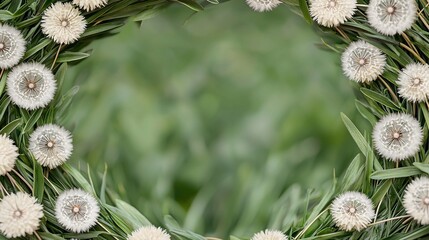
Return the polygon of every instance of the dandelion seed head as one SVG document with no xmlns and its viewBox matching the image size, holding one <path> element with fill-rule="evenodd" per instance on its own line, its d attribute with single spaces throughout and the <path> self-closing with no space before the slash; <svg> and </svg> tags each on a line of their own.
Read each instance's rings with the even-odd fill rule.
<svg viewBox="0 0 429 240">
<path fill-rule="evenodd" d="M 9 172 L 14 168 L 16 160 L 19 154 L 18 153 L 18 149 L 14 144 L 13 140 L 4 134 L 0 136 L 0 176 L 4 175 L 8 172 Z"/>
<path fill-rule="evenodd" d="M 332 203 L 330 208 L 332 217 L 337 227 L 338 227 L 342 230 L 349 231 L 355 230 L 360 231 L 366 228 L 375 216 L 375 212 L 371 201 L 365 194 L 358 192 L 345 192 L 337 197 Z"/>
<path fill-rule="evenodd" d="M 49 104 L 55 95 L 56 85 L 53 73 L 43 65 L 39 63 L 23 63 L 12 69 L 7 78 L 7 92 L 13 103 L 24 109 L 32 110 L 44 107 Z"/>
<path fill-rule="evenodd" d="M 19 63 L 20 60 L 23 56 L 25 52 L 26 48 L 26 43 L 20 31 L 8 25 L 0 23 L 0 69 L 6 69 L 10 68 Z"/>
<path fill-rule="evenodd" d="M 334 27 L 339 25 L 343 23 L 348 19 L 352 17 L 356 9 L 356 0 L 310 0 L 310 14 L 315 21 L 320 25 L 327 27 Z"/>
<path fill-rule="evenodd" d="M 170 235 L 163 229 L 159 227 L 151 226 L 144 226 L 132 232 L 130 236 L 127 237 L 127 240 L 170 240 Z"/>
<path fill-rule="evenodd" d="M 37 128 L 30 136 L 30 141 L 29 148 L 32 153 L 38 162 L 43 166 L 53 169 L 67 161 L 71 154 L 73 149 L 72 141 L 70 132 L 63 128 L 59 126 L 52 124 L 47 124 Z"/>
<path fill-rule="evenodd" d="M 82 190 L 78 189 L 70 189 L 72 190 L 67 190 L 60 194 L 56 202 L 55 211 L 55 215 L 59 223 L 68 230 L 77 233 L 85 232 L 95 225 L 99 214 L 99 207 L 96 200 L 93 196 L 86 192 Z"/>
<path fill-rule="evenodd" d="M 368 21 L 371 26 L 379 32 L 385 35 L 391 35 L 400 34 L 406 30 L 411 28 L 412 24 L 415 22 L 417 11 L 417 5 L 415 0 L 371 0 L 368 6 L 367 13 Z"/>
<path fill-rule="evenodd" d="M 348 78 L 357 82 L 363 82 L 368 83 L 374 80 L 383 73 L 386 63 L 386 58 L 384 54 L 377 48 L 370 44 L 361 40 L 359 40 L 350 44 L 343 53 L 341 58 L 342 64 L 342 68 L 344 73 Z"/>
<path fill-rule="evenodd" d="M 107 4 L 107 0 L 73 0 L 73 4 L 77 5 L 80 8 L 86 11 L 91 11 L 97 8 L 103 7 L 103 6 Z"/>
<path fill-rule="evenodd" d="M 74 42 L 79 39 L 85 30 L 86 26 L 86 22 L 84 18 L 81 14 L 79 10 L 69 3 L 56 2 L 46 9 L 43 15 L 41 27 L 42 27 L 42 32 L 59 44 L 69 44 Z"/>
<path fill-rule="evenodd" d="M 170 235 L 163 229 L 159 227 L 151 226 L 144 226 L 132 232 L 130 236 L 128 236 L 127 240 L 170 240 Z"/>
<path fill-rule="evenodd" d="M 21 192 L 17 192 L 6 196 L 1 200 L 0 205 L 0 230 L 5 237 L 11 238 L 22 237 L 27 234 L 31 235 L 38 229 L 40 224 L 40 220 L 43 216 L 43 207 L 39 204 L 35 198 L 26 193 Z"/>
<path fill-rule="evenodd" d="M 251 7 L 254 11 L 261 12 L 270 11 L 275 8 L 280 4 L 281 4 L 281 1 L 277 0 L 246 0 L 247 5 Z"/>
<path fill-rule="evenodd" d="M 393 113 L 385 116 L 378 121 L 373 130 L 373 140 L 376 150 L 384 157 L 390 160 L 395 161 L 403 160 L 412 156 L 418 152 L 423 140 L 423 131 L 418 121 L 412 115 L 401 113 Z"/>
<path fill-rule="evenodd" d="M 411 63 L 404 68 L 401 72 L 398 77 L 398 92 L 400 96 L 412 102 L 421 102 L 426 100 L 429 95 L 429 65 L 418 63 Z"/>
<path fill-rule="evenodd" d="M 251 240 L 287 240 L 288 238 L 283 232 L 276 230 L 271 230 L 267 229 L 254 234 Z"/>
<path fill-rule="evenodd" d="M 429 177 L 421 177 L 415 179 L 407 185 L 403 200 L 403 204 L 407 214 L 411 215 L 419 224 L 425 225 L 429 224 Z"/>
</svg>

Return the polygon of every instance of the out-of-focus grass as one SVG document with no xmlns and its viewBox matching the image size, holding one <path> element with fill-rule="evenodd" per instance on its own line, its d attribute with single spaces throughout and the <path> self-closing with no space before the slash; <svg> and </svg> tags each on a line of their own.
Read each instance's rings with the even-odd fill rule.
<svg viewBox="0 0 429 240">
<path fill-rule="evenodd" d="M 314 44 L 320 42 L 311 27 L 283 6 L 270 13 L 253 13 L 242 1 L 232 1 L 209 9 L 188 19 L 190 12 L 181 6 L 172 7 L 142 25 L 141 29 L 132 24 L 125 26 L 119 35 L 93 44 L 93 57 L 68 71 L 68 82 L 76 81 L 81 88 L 75 99 L 65 126 L 73 130 L 75 147 L 74 161 L 88 162 L 93 168 L 102 171 L 107 162 L 109 185 L 118 189 L 122 197 L 136 206 L 154 222 L 158 222 L 164 213 L 172 214 L 189 228 L 200 233 L 221 237 L 231 233 L 246 236 L 265 227 L 272 212 L 273 204 L 291 184 L 296 183 L 309 188 L 315 188 L 332 177 L 333 168 L 340 172 L 350 161 L 356 149 L 340 120 L 339 112 L 355 115 L 353 94 L 349 83 L 341 73 L 338 56 L 318 50 Z"/>
</svg>

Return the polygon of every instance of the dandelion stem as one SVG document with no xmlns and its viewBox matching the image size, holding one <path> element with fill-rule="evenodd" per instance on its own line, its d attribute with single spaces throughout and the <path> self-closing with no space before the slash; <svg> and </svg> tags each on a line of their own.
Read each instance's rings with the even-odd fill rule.
<svg viewBox="0 0 429 240">
<path fill-rule="evenodd" d="M 420 55 L 408 46 L 403 43 L 399 43 L 401 44 L 399 45 L 408 51 L 418 59 L 422 64 L 426 64 L 426 63 L 420 56 Z"/>
<path fill-rule="evenodd" d="M 317 219 L 327 211 L 328 211 L 328 208 L 327 208 L 320 213 L 306 226 L 304 228 L 294 239 L 298 239 L 304 235 L 304 234 L 311 226 Z"/>
<path fill-rule="evenodd" d="M 8 196 L 8 192 L 7 191 L 1 182 L 0 183 L 0 190 L 2 194 L 2 197 L 6 196 L 7 194 Z"/>
<path fill-rule="evenodd" d="M 418 53 L 418 51 L 407 35 L 404 33 L 402 33 L 402 36 L 405 40 L 409 46 L 411 48 L 415 51 L 414 52 L 420 56 Z"/>
<path fill-rule="evenodd" d="M 26 184 L 33 193 L 34 193 L 33 191 L 33 187 L 25 180 L 27 179 L 24 179 L 22 175 L 18 173 L 15 169 L 12 169 L 13 172 Z"/>
<path fill-rule="evenodd" d="M 4 72 L 4 69 L 1 69 L 0 76 L 0 80 Z"/>
<path fill-rule="evenodd" d="M 377 222 L 374 222 L 370 224 L 368 224 L 368 228 L 370 226 L 372 226 L 383 223 L 395 220 L 406 218 L 410 217 L 410 215 L 406 215 L 402 216 L 399 216 L 387 219 L 381 220 Z"/>
<path fill-rule="evenodd" d="M 393 99 L 400 105 L 400 102 L 398 98 L 391 88 L 385 81 L 382 77 L 379 77 L 380 80 L 389 92 Z"/>
<path fill-rule="evenodd" d="M 42 240 L 42 239 L 36 231 L 34 232 L 36 237 L 37 237 L 38 240 Z"/>
<path fill-rule="evenodd" d="M 102 227 L 105 231 L 111 234 L 111 236 L 117 240 L 120 240 L 118 238 L 114 236 L 112 232 L 108 230 L 105 226 L 98 221 L 97 220 L 97 224 Z"/>
<path fill-rule="evenodd" d="M 14 186 L 18 189 L 23 192 L 25 192 L 23 188 L 21 188 L 23 187 L 19 185 L 16 181 L 11 175 L 7 173 L 6 175 L 12 184 Z"/>
<path fill-rule="evenodd" d="M 51 67 L 51 71 L 53 69 L 58 58 L 60 51 L 62 47 L 62 44 L 60 44 L 57 51 L 53 62 Z"/>
<path fill-rule="evenodd" d="M 340 29 L 341 28 L 336 27 L 335 28 L 341 36 L 349 42 L 351 42 L 350 38 Z"/>
</svg>

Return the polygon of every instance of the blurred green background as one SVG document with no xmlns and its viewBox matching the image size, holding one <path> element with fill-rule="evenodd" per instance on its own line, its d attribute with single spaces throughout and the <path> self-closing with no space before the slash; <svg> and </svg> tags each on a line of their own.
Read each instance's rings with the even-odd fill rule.
<svg viewBox="0 0 429 240">
<path fill-rule="evenodd" d="M 109 187 L 140 210 L 154 223 L 161 223 L 163 214 L 171 214 L 189 229 L 208 236 L 222 237 L 232 234 L 245 237 L 266 227 L 275 227 L 272 215 L 282 194 L 292 186 L 300 186 L 304 189 L 318 188 L 332 178 L 334 167 L 337 175 L 348 165 L 357 150 L 340 119 L 340 112 L 345 112 L 352 120 L 356 114 L 351 83 L 341 73 L 339 55 L 321 51 L 314 44 L 321 42 L 310 26 L 283 5 L 269 13 L 255 13 L 241 1 L 230 1 L 194 15 L 184 6 L 173 6 L 139 26 L 134 23 L 127 24 L 118 35 L 92 44 L 93 55 L 86 61 L 69 69 L 64 87 L 68 89 L 77 84 L 80 88 L 65 124 L 74 134 L 75 150 L 73 156 L 74 163 L 84 165 L 88 162 L 92 169 L 102 174 L 107 164 Z"/>
</svg>

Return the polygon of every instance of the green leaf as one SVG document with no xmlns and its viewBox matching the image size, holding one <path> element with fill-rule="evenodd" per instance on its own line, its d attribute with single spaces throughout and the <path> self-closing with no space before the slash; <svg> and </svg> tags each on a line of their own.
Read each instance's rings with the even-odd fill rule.
<svg viewBox="0 0 429 240">
<path fill-rule="evenodd" d="M 421 102 L 423 103 L 420 103 L 420 109 L 422 110 L 426 125 L 429 127 L 429 114 L 426 106 L 425 103 Z"/>
<path fill-rule="evenodd" d="M 363 171 L 364 171 L 363 162 L 360 154 L 357 154 L 350 164 L 349 165 L 345 173 L 344 173 L 342 182 L 341 187 L 342 191 L 347 191 L 351 190 L 353 186 L 357 186 L 355 185 L 361 186 L 361 184 L 356 184 L 362 175 Z"/>
<path fill-rule="evenodd" d="M 153 8 L 155 9 L 150 9 L 142 12 L 134 17 L 133 18 L 132 20 L 137 22 L 138 21 L 144 21 L 154 17 L 160 13 L 159 9 L 157 8 Z"/>
<path fill-rule="evenodd" d="M 199 11 L 203 11 L 204 9 L 200 4 L 192 0 L 174 0 L 172 1 L 177 2 L 193 10 L 198 12 Z"/>
<path fill-rule="evenodd" d="M 418 228 L 410 231 L 406 233 L 400 233 L 388 238 L 385 238 L 385 240 L 405 240 L 424 239 L 421 237 L 427 237 L 429 234 L 429 226 L 425 226 L 425 227 Z"/>
<path fill-rule="evenodd" d="M 391 100 L 385 96 L 379 93 L 366 88 L 361 88 L 360 90 L 364 95 L 373 100 L 391 109 L 396 111 L 400 110 L 400 107 Z"/>
<path fill-rule="evenodd" d="M 9 11 L 5 10 L 0 10 L 0 21 L 6 21 L 10 20 L 14 18 L 13 14 Z"/>
<path fill-rule="evenodd" d="M 378 205 L 382 200 L 387 193 L 390 188 L 392 184 L 392 180 L 389 179 L 381 184 L 382 185 L 377 185 L 376 191 L 372 197 L 372 199 L 375 205 Z"/>
<path fill-rule="evenodd" d="M 3 92 L 6 84 L 7 78 L 7 74 L 3 74 L 0 80 L 0 96 Z"/>
<path fill-rule="evenodd" d="M 38 52 L 48 45 L 52 42 L 52 40 L 48 38 L 45 39 L 40 42 L 40 43 L 33 47 L 27 50 L 23 58 L 25 60 L 32 56 L 36 53 Z"/>
<path fill-rule="evenodd" d="M 120 27 L 124 25 L 121 21 L 120 23 L 112 23 L 96 25 L 89 28 L 82 34 L 81 38 L 92 36 L 103 33 L 107 32 Z"/>
<path fill-rule="evenodd" d="M 90 56 L 90 53 L 82 52 L 64 52 L 59 55 L 57 61 L 58 63 L 67 62 L 71 62 L 75 61 L 82 60 Z"/>
<path fill-rule="evenodd" d="M 374 126 L 376 124 L 377 120 L 375 116 L 368 110 L 369 107 L 364 104 L 360 101 L 359 100 L 355 100 L 355 105 L 357 109 L 362 116 L 369 121 L 372 126 Z"/>
<path fill-rule="evenodd" d="M 67 164 L 63 164 L 62 167 L 65 171 L 73 177 L 79 184 L 82 189 L 89 193 L 93 193 L 94 195 L 91 185 L 81 173 L 76 169 Z"/>
<path fill-rule="evenodd" d="M 65 240 L 64 238 L 58 235 L 56 235 L 46 232 L 40 232 L 38 233 L 43 240 Z"/>
<path fill-rule="evenodd" d="M 3 120 L 3 117 L 5 112 L 11 101 L 9 97 L 7 97 L 4 99 L 3 100 L 0 106 L 0 120 Z"/>
<path fill-rule="evenodd" d="M 41 165 L 36 163 L 35 165 L 34 163 L 34 174 L 33 191 L 34 191 L 33 195 L 37 198 L 39 202 L 42 202 L 43 200 L 44 188 L 44 179 L 43 170 L 41 166 Z"/>
<path fill-rule="evenodd" d="M 303 16 L 307 23 L 312 24 L 312 19 L 309 13 L 308 5 L 306 0 L 299 0 L 299 6 L 303 15 Z"/>
<path fill-rule="evenodd" d="M 91 232 L 75 234 L 74 233 L 70 233 L 64 234 L 64 237 L 68 239 L 74 238 L 81 239 L 97 239 L 100 235 L 104 234 L 109 235 L 113 235 L 107 232 L 99 231 L 91 231 Z"/>
<path fill-rule="evenodd" d="M 151 224 L 149 220 L 145 217 L 135 208 L 129 204 L 121 200 L 117 199 L 115 202 L 116 206 L 122 211 L 127 214 L 128 218 L 133 225 L 134 229 L 143 226 L 150 226 Z"/>
<path fill-rule="evenodd" d="M 349 118 L 343 113 L 341 113 L 341 117 L 347 129 L 352 137 L 356 143 L 358 147 L 364 155 L 366 158 L 368 154 L 368 153 L 372 152 L 372 150 L 365 138 L 363 136 L 357 128 Z"/>
<path fill-rule="evenodd" d="M 4 127 L 0 130 L 0 134 L 6 134 L 8 135 L 19 126 L 23 123 L 22 119 L 20 118 L 18 119 L 16 119 L 10 122 Z"/>
<path fill-rule="evenodd" d="M 419 175 L 423 172 L 417 168 L 417 167 L 412 166 L 408 166 L 410 167 L 404 167 L 391 169 L 376 171 L 371 175 L 371 179 L 376 180 L 380 180 L 398 178 L 408 177 L 412 176 Z"/>
<path fill-rule="evenodd" d="M 422 163 L 418 162 L 414 162 L 413 165 L 416 167 L 421 171 L 427 173 L 425 174 L 429 174 L 429 164 Z"/>
<path fill-rule="evenodd" d="M 24 133 L 27 133 L 32 131 L 35 125 L 41 116 L 43 112 L 43 109 L 39 109 L 35 111 L 34 111 L 30 118 L 27 122 L 24 128 Z"/>
<path fill-rule="evenodd" d="M 177 222 L 172 216 L 168 215 L 164 217 L 164 220 L 167 228 L 171 233 L 180 237 L 182 237 L 188 240 L 206 240 L 203 236 L 199 235 L 188 230 L 182 229 Z"/>
</svg>

